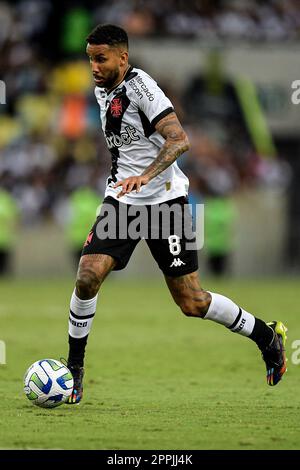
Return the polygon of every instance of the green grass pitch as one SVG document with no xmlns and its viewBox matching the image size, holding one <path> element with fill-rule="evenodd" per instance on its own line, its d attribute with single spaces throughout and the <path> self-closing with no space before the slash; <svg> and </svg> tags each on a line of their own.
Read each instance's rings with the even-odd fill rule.
<svg viewBox="0 0 300 470">
<path fill-rule="evenodd" d="M 258 350 L 253 342 L 230 332 L 220 325 L 198 319 L 184 317 L 172 300 L 163 281 L 126 281 L 120 273 L 105 282 L 102 289 L 87 352 L 84 400 L 79 406 L 61 406 L 52 410 L 42 409 L 32 405 L 23 394 L 23 375 L 28 366 L 36 360 L 48 357 L 57 358 L 67 355 L 67 314 L 73 281 L 0 281 L 0 339 L 6 343 L 7 365 L 0 365 L 0 448 L 5 449 L 269 449 L 300 449 L 299 413 L 300 409 L 299 378 L 300 365 L 291 364 L 293 340 L 300 339 L 299 308 L 299 280 L 233 280 L 204 282 L 205 288 L 229 296 L 249 311 L 266 320 L 282 319 L 289 328 L 287 350 L 289 360 L 287 373 L 282 382 L 275 387 L 268 387 L 265 378 L 265 367 Z"/>
</svg>

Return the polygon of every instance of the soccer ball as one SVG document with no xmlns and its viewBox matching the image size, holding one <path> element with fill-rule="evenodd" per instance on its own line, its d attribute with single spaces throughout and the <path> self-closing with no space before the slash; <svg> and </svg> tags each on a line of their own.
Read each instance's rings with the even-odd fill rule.
<svg viewBox="0 0 300 470">
<path fill-rule="evenodd" d="M 71 395 L 73 387 L 73 378 L 71 372 L 64 364 L 57 360 L 53 359 L 42 359 L 32 364 L 25 373 L 24 380 L 24 392 L 29 400 L 35 405 L 46 408 L 53 408 L 65 403 L 70 395 Z"/>
</svg>

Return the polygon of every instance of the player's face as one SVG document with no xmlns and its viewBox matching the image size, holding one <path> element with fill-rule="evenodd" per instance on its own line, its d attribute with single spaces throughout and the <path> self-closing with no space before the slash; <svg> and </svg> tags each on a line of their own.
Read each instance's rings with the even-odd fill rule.
<svg viewBox="0 0 300 470">
<path fill-rule="evenodd" d="M 88 44 L 86 51 L 89 57 L 93 75 L 96 86 L 103 87 L 109 89 L 114 87 L 121 79 L 123 75 L 125 67 L 127 66 L 128 56 L 127 51 L 117 47 L 111 47 L 105 44 L 97 45 Z"/>
</svg>

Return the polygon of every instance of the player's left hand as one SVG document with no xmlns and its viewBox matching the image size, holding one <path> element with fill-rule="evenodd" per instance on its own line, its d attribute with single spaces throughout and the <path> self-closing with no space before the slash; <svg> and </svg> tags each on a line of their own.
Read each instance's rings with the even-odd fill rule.
<svg viewBox="0 0 300 470">
<path fill-rule="evenodd" d="M 134 190 L 139 193 L 141 186 L 146 185 L 149 181 L 149 177 L 144 175 L 145 176 L 135 176 L 129 177 L 124 180 L 117 183 L 114 187 L 115 188 L 122 186 L 122 190 L 119 194 L 118 192 L 117 198 L 119 198 L 129 193 Z"/>
</svg>

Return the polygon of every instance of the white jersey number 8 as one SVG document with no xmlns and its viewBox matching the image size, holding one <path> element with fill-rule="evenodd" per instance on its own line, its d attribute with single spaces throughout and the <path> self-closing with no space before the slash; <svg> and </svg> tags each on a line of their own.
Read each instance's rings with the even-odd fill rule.
<svg viewBox="0 0 300 470">
<path fill-rule="evenodd" d="M 172 235 L 168 237 L 168 238 L 170 253 L 175 256 L 175 255 L 179 255 L 181 251 L 180 238 L 180 237 L 176 235 Z"/>
</svg>

